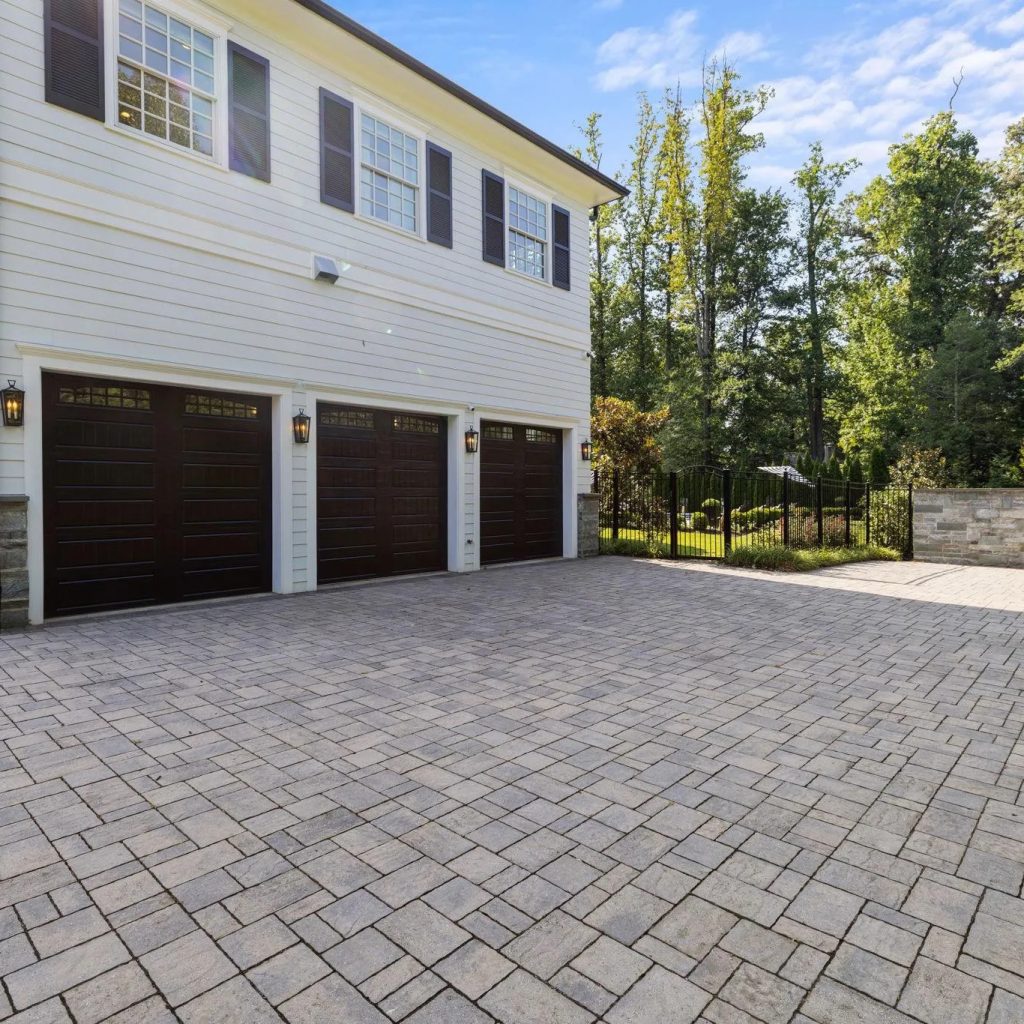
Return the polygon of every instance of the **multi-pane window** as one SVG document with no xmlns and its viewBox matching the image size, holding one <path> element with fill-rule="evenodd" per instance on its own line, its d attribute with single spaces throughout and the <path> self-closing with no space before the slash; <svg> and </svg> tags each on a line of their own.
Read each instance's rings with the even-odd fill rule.
<svg viewBox="0 0 1024 1024">
<path fill-rule="evenodd" d="M 361 125 L 361 213 L 412 232 L 417 231 L 417 194 L 419 183 L 418 140 L 376 118 L 363 114 Z"/>
<path fill-rule="evenodd" d="M 508 188 L 508 215 L 509 266 L 513 269 L 542 280 L 546 276 L 545 255 L 547 236 L 547 207 L 545 203 L 513 187 Z"/>
<path fill-rule="evenodd" d="M 119 0 L 118 75 L 118 119 L 121 124 L 207 156 L 213 156 L 213 110 L 215 95 L 214 62 L 214 41 L 211 36 L 141 0 Z"/>
</svg>

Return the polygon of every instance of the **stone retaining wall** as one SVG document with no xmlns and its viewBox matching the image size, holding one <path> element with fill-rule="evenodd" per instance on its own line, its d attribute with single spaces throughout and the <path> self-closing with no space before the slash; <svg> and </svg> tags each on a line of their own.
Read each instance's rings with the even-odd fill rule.
<svg viewBox="0 0 1024 1024">
<path fill-rule="evenodd" d="M 926 561 L 1024 568 L 1024 489 L 984 489 L 921 489 L 914 492 L 914 554 L 916 559 Z"/>
<path fill-rule="evenodd" d="M 595 493 L 580 493 L 578 497 L 578 556 L 583 558 L 596 556 L 599 552 L 599 496 Z"/>
<path fill-rule="evenodd" d="M 26 626 L 28 619 L 27 518 L 27 497 L 20 495 L 0 495 L 0 629 L 11 629 Z"/>
</svg>

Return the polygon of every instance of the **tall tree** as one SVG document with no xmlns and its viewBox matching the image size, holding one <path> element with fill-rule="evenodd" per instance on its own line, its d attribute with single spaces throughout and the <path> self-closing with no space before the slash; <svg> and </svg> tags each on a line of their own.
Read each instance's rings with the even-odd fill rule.
<svg viewBox="0 0 1024 1024">
<path fill-rule="evenodd" d="M 688 276 L 690 265 L 689 255 L 694 245 L 693 232 L 698 219 L 693 194 L 693 178 L 689 148 L 690 138 L 690 119 L 678 87 L 674 92 L 667 92 L 664 101 L 664 122 L 657 162 L 657 185 L 659 194 L 658 227 L 664 250 L 664 294 L 665 337 L 664 354 L 666 371 L 671 373 L 678 361 L 675 340 L 682 326 L 689 327 L 692 323 L 692 309 L 681 306 L 680 302 L 693 292 Z"/>
<path fill-rule="evenodd" d="M 807 435 L 808 450 L 814 459 L 823 460 L 825 451 L 824 420 L 824 404 L 826 377 L 826 351 L 830 348 L 838 321 L 838 297 L 846 282 L 848 249 L 846 243 L 847 234 L 841 214 L 840 193 L 846 181 L 858 165 L 858 161 L 826 162 L 820 142 L 812 144 L 810 155 L 793 179 L 799 215 L 796 246 L 801 269 L 804 309 L 801 326 L 806 340 L 805 351 L 808 426 Z"/>
<path fill-rule="evenodd" d="M 963 483 L 985 482 L 993 458 L 1009 453 L 1018 440 L 1022 419 L 1020 383 L 1011 373 L 992 368 L 1010 340 L 992 248 L 992 202 L 999 189 L 991 166 L 979 158 L 976 137 L 959 127 L 951 110 L 927 120 L 922 129 L 891 148 L 887 173 L 873 180 L 855 204 L 865 270 L 851 294 L 851 336 L 844 358 L 853 399 L 844 413 L 843 436 L 886 448 L 892 458 L 901 442 L 942 450 L 956 479 Z"/>
<path fill-rule="evenodd" d="M 611 390 L 611 364 L 615 348 L 616 329 L 612 319 L 617 289 L 614 261 L 614 249 L 616 244 L 615 207 L 606 203 L 593 209 L 590 222 L 590 244 L 591 344 L 593 355 L 591 379 L 593 397 L 608 395 Z M 585 145 L 576 151 L 579 156 L 595 168 L 600 169 L 604 147 L 600 124 L 601 114 L 592 112 L 581 129 Z"/>
<path fill-rule="evenodd" d="M 716 61 L 705 66 L 699 112 L 702 134 L 699 145 L 698 200 L 695 206 L 696 224 L 683 226 L 682 234 L 691 240 L 685 257 L 689 265 L 686 276 L 691 292 L 689 305 L 693 312 L 696 346 L 700 369 L 702 459 L 710 465 L 717 457 L 715 430 L 716 357 L 720 338 L 719 311 L 725 297 L 725 273 L 735 240 L 734 223 L 745 176 L 745 157 L 763 146 L 763 136 L 748 129 L 755 118 L 763 111 L 771 93 L 764 89 L 744 90 L 738 87 L 738 73 L 729 63 Z"/>
<path fill-rule="evenodd" d="M 792 317 L 795 300 L 793 251 L 788 238 L 790 203 L 780 190 L 743 189 L 738 198 L 728 261 L 723 270 L 723 299 L 719 312 L 720 323 L 718 400 L 729 428 L 722 438 L 722 452 L 734 465 L 747 467 L 776 462 L 784 453 L 801 447 L 793 428 L 802 420 L 800 403 L 801 371 L 798 349 L 793 345 Z"/>
<path fill-rule="evenodd" d="M 856 211 L 867 257 L 893 281 L 900 298 L 901 314 L 895 326 L 904 348 L 909 352 L 935 351 L 941 343 L 946 325 L 964 308 L 979 308 L 987 254 L 985 223 L 990 200 L 991 171 L 978 156 L 978 142 L 971 132 L 960 129 L 952 111 L 944 111 L 927 120 L 920 132 L 889 148 L 888 172 L 874 179 L 859 198 Z"/>
<path fill-rule="evenodd" d="M 995 194 L 990 225 L 993 253 L 996 265 L 996 286 L 1002 297 L 1001 304 L 1011 318 L 1012 339 L 1000 364 L 1006 368 L 1015 368 L 1024 373 L 1024 249 L 1024 117 L 1007 127 L 1004 148 L 995 169 Z"/>
<path fill-rule="evenodd" d="M 618 207 L 619 250 L 627 296 L 625 313 L 629 321 L 623 355 L 622 382 L 619 390 L 643 410 L 653 409 L 659 398 L 663 369 L 658 349 L 654 285 L 659 275 L 658 218 L 658 199 L 656 163 L 662 129 L 647 95 L 641 92 L 638 102 L 636 135 L 631 147 L 632 158 L 626 182 L 631 193 Z"/>
</svg>

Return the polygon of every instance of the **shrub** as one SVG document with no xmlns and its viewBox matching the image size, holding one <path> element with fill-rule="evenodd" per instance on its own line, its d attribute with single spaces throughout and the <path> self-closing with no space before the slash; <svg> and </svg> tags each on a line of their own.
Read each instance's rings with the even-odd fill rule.
<svg viewBox="0 0 1024 1024">
<path fill-rule="evenodd" d="M 791 514 L 789 532 L 791 547 L 804 549 L 815 548 L 819 546 L 816 516 L 812 513 L 804 515 Z M 825 515 L 823 519 L 822 530 L 822 544 L 827 547 L 839 547 L 845 543 L 845 516 Z"/>
<path fill-rule="evenodd" d="M 698 531 L 707 531 L 709 522 L 707 514 L 701 511 L 699 511 L 692 514 L 691 520 L 692 528 Z"/>
<path fill-rule="evenodd" d="M 713 529 L 717 528 L 721 519 L 722 511 L 722 503 L 720 499 L 714 498 L 707 498 L 700 506 L 707 516 L 710 525 Z"/>
<path fill-rule="evenodd" d="M 771 524 L 779 521 L 782 517 L 782 508 L 778 506 L 761 506 L 751 510 L 754 521 L 754 525 L 759 527 Z"/>
<path fill-rule="evenodd" d="M 872 492 L 870 500 L 870 533 L 872 542 L 901 551 L 907 546 L 909 522 L 908 500 L 906 492 L 901 489 L 891 488 Z"/>
<path fill-rule="evenodd" d="M 621 537 L 615 540 L 602 538 L 600 545 L 601 554 L 642 558 L 656 558 L 668 556 L 669 550 L 668 545 L 657 540 Z"/>
<path fill-rule="evenodd" d="M 900 560 L 900 554 L 896 551 L 876 545 L 844 548 L 805 550 L 796 550 L 779 545 L 763 546 L 745 546 L 733 549 L 726 560 L 728 565 L 750 568 L 794 572 L 810 570 L 853 562 L 872 560 Z"/>
</svg>

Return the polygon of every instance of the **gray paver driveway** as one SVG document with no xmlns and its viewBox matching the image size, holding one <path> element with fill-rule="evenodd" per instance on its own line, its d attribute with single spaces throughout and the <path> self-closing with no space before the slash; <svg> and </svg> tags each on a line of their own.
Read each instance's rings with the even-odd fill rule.
<svg viewBox="0 0 1024 1024">
<path fill-rule="evenodd" d="M 715 568 L 602 559 L 341 589 L 331 592 L 53 625 L 0 640 L 0 975 L 0 1015 L 27 1022 L 228 1022 L 473 1024 L 494 1019 L 513 1024 L 814 1023 L 1018 1024 L 1024 1020 L 1024 696 L 1024 573 L 918 565 L 865 565 L 794 579 Z"/>
</svg>

